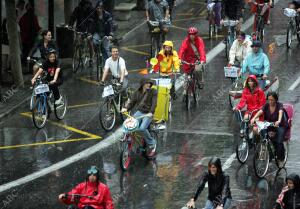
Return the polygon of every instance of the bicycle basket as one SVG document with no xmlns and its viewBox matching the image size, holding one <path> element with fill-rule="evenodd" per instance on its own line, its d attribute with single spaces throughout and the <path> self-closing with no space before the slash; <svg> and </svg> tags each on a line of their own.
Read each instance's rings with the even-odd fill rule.
<svg viewBox="0 0 300 209">
<path fill-rule="evenodd" d="M 49 91 L 49 86 L 46 84 L 41 84 L 37 86 L 34 90 L 34 91 L 36 95 L 49 92 L 50 90 Z"/>
<path fill-rule="evenodd" d="M 130 117 L 126 119 L 123 123 L 123 127 L 125 131 L 132 131 L 130 132 L 137 130 L 139 125 L 139 124 L 138 120 L 132 117 Z"/>
<path fill-rule="evenodd" d="M 284 15 L 288 17 L 294 17 L 298 14 L 297 13 L 294 9 L 286 8 L 283 10 Z"/>
</svg>

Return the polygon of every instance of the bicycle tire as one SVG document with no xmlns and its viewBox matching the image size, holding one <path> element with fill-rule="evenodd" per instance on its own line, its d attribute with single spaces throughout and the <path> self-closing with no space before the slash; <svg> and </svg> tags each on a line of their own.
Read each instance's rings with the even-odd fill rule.
<svg viewBox="0 0 300 209">
<path fill-rule="evenodd" d="M 101 126 L 104 130 L 109 131 L 113 129 L 115 125 L 116 119 L 116 110 L 110 99 L 109 99 L 104 102 L 104 103 L 100 108 L 99 114 L 99 118 Z M 109 124 L 108 126 L 102 117 L 104 116 L 106 118 L 107 116 L 108 120 L 111 116 L 112 120 L 110 126 Z"/>
<path fill-rule="evenodd" d="M 151 36 L 151 40 L 150 53 L 150 58 L 151 58 L 155 57 L 156 49 L 156 42 L 155 35 L 152 34 Z"/>
<path fill-rule="evenodd" d="M 184 96 L 186 96 L 185 101 L 185 105 L 187 110 L 190 110 L 191 106 L 191 102 L 189 97 L 189 93 L 187 92 L 188 93 Z"/>
<path fill-rule="evenodd" d="M 284 150 L 285 156 L 284 160 L 283 167 L 280 167 L 278 161 L 277 157 L 275 158 L 276 166 L 280 169 L 284 168 L 288 158 L 289 146 L 288 142 L 284 142 Z"/>
<path fill-rule="evenodd" d="M 198 104 L 200 96 L 200 94 L 198 86 L 195 85 L 193 95 L 193 97 L 195 104 Z"/>
<path fill-rule="evenodd" d="M 55 117 L 59 120 L 65 119 L 64 118 L 64 117 L 67 111 L 67 104 L 68 104 L 66 95 L 65 95 L 61 93 L 62 100 L 62 104 L 58 105 L 57 106 L 54 102 L 54 109 Z"/>
<path fill-rule="evenodd" d="M 227 60 L 228 62 L 229 60 L 229 56 L 230 46 L 229 39 L 227 36 L 225 46 L 225 57 Z"/>
<path fill-rule="evenodd" d="M 300 43 L 300 24 L 299 22 L 299 26 L 296 27 L 296 30 L 298 43 Z"/>
<path fill-rule="evenodd" d="M 99 52 L 95 53 L 97 54 L 96 59 L 97 59 L 96 62 L 96 66 L 97 70 L 96 71 L 97 80 L 99 83 L 103 74 L 103 67 L 102 62 L 103 64 L 103 57 L 99 55 L 101 54 Z M 99 48 L 98 50 L 100 50 Z"/>
<path fill-rule="evenodd" d="M 83 71 L 83 70 L 86 66 L 89 60 L 90 56 L 90 51 L 89 46 L 87 41 L 84 41 L 82 47 L 83 47 L 82 50 L 82 57 L 83 61 L 81 67 L 81 71 Z"/>
<path fill-rule="evenodd" d="M 253 160 L 253 165 L 256 177 L 263 178 L 266 174 L 268 170 L 270 156 L 268 148 L 268 143 L 263 142 L 259 142 L 256 147 L 255 150 L 255 154 Z M 262 168 L 260 168 L 260 162 L 263 164 Z"/>
<path fill-rule="evenodd" d="M 127 171 L 129 167 L 131 160 L 131 152 L 132 148 L 131 143 L 129 143 L 128 144 L 127 139 L 123 142 L 122 141 L 122 146 L 120 156 L 120 166 L 123 171 Z M 130 136 L 125 136 L 128 137 Z"/>
<path fill-rule="evenodd" d="M 79 67 L 81 64 L 81 49 L 79 45 L 76 45 L 74 51 L 72 62 L 72 68 L 74 73 L 76 73 L 78 71 Z"/>
<path fill-rule="evenodd" d="M 48 105 L 46 99 L 41 97 L 38 97 L 34 106 L 32 110 L 32 118 L 34 126 L 39 129 L 43 128 L 45 126 L 48 116 L 49 112 L 48 111 Z M 41 122 L 41 123 L 39 122 L 40 120 Z M 36 110 L 38 111 L 35 111 Z"/>
<path fill-rule="evenodd" d="M 289 24 L 288 28 L 287 29 L 286 44 L 286 45 L 288 49 L 291 48 L 291 45 L 293 37 L 293 29 L 291 25 Z"/>
<path fill-rule="evenodd" d="M 242 164 L 243 164 L 247 161 L 249 154 L 249 146 L 248 142 L 245 138 L 245 137 L 239 139 L 236 147 L 236 154 L 238 161 Z"/>
<path fill-rule="evenodd" d="M 213 36 L 213 25 L 211 24 L 209 24 L 209 38 L 211 39 Z"/>
</svg>

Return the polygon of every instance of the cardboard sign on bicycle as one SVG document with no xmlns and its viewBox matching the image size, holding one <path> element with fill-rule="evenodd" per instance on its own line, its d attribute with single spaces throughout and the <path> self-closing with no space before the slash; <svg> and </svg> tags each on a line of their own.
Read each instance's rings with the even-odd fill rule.
<svg viewBox="0 0 300 209">
<path fill-rule="evenodd" d="M 160 78 L 156 79 L 152 79 L 155 80 L 157 86 L 163 87 L 167 87 L 167 88 L 171 89 L 172 85 L 171 79 L 169 78 Z"/>
<path fill-rule="evenodd" d="M 231 67 L 224 67 L 224 69 L 225 77 L 234 78 L 238 77 L 239 68 L 233 66 Z"/>
<path fill-rule="evenodd" d="M 50 91 L 49 88 L 50 87 L 46 84 L 41 84 L 37 86 L 34 90 L 36 95 L 48 92 Z"/>
<path fill-rule="evenodd" d="M 102 94 L 102 98 L 109 96 L 114 94 L 114 91 L 112 85 L 107 85 L 109 86 L 105 86 Z"/>
</svg>

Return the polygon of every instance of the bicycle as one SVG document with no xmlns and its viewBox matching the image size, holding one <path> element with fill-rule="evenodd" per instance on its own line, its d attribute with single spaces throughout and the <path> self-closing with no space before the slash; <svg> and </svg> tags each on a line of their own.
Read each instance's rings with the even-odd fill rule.
<svg viewBox="0 0 300 209">
<path fill-rule="evenodd" d="M 105 61 L 103 58 L 102 50 L 104 45 L 105 44 L 109 44 L 110 40 L 109 40 L 108 36 L 104 36 L 101 41 L 93 38 L 97 43 L 94 48 L 95 49 L 96 63 L 96 72 L 97 80 L 99 83 L 103 74 L 103 69 Z"/>
<path fill-rule="evenodd" d="M 138 129 L 140 124 L 139 125 L 138 119 L 148 116 L 144 116 L 137 118 L 132 117 L 128 112 L 126 112 L 122 114 L 128 118 L 123 122 L 123 128 L 124 136 L 121 140 L 120 166 L 123 171 L 127 171 L 131 162 L 131 156 L 134 154 L 138 154 L 142 156 L 148 160 L 152 160 L 156 157 L 151 157 L 147 156 L 146 152 L 147 150 L 147 146 L 144 138 L 143 137 L 137 130 Z M 152 121 L 148 128 L 148 129 L 150 133 L 155 139 L 157 141 L 159 130 L 158 125 L 156 125 L 160 122 L 156 122 L 158 123 Z"/>
<path fill-rule="evenodd" d="M 184 75 L 184 89 L 185 93 L 184 100 L 187 110 L 189 110 L 191 106 L 191 101 L 190 97 L 193 97 L 195 104 L 197 104 L 200 98 L 200 93 L 199 91 L 201 83 L 199 82 L 204 82 L 204 78 L 203 73 L 205 68 L 203 64 L 200 64 L 200 61 L 196 61 L 195 63 L 189 63 L 185 61 L 183 61 L 181 62 L 190 66 L 190 70 L 188 74 L 186 75 Z M 200 65 L 200 78 L 199 78 L 201 81 L 198 80 L 195 75 L 195 69 L 197 65 Z"/>
<path fill-rule="evenodd" d="M 171 24 L 170 20 L 163 20 L 161 21 L 148 21 L 149 31 L 151 39 L 150 46 L 150 57 L 156 57 L 156 56 L 159 52 L 161 48 L 161 44 L 164 42 L 166 34 L 161 30 L 162 25 L 166 25 L 170 26 Z"/>
<path fill-rule="evenodd" d="M 103 90 L 102 97 L 104 101 L 103 105 L 101 105 L 99 113 L 99 117 L 100 123 L 103 129 L 107 131 L 109 131 L 113 129 L 115 125 L 116 119 L 117 114 L 119 114 L 121 118 L 121 121 L 125 119 L 121 113 L 121 109 L 125 106 L 125 102 L 126 102 L 128 98 L 130 98 L 132 89 L 128 88 L 125 92 L 126 96 L 122 96 L 122 92 L 120 92 L 121 85 L 118 85 L 118 80 L 116 79 L 112 79 L 104 88 Z"/>
<path fill-rule="evenodd" d="M 284 15 L 288 17 L 289 19 L 287 30 L 286 42 L 287 48 L 290 48 L 291 46 L 292 41 L 296 35 L 297 37 L 297 39 L 300 44 L 300 27 L 296 20 L 299 15 L 294 9 L 287 8 L 283 9 L 283 10 Z"/>
<path fill-rule="evenodd" d="M 224 67 L 224 69 L 225 77 L 228 78 L 230 78 L 231 82 L 231 83 L 235 83 L 237 78 L 238 78 L 238 75 L 241 69 L 239 66 L 232 65 L 234 66 L 226 67 L 228 66 Z"/>
<path fill-rule="evenodd" d="M 269 165 L 270 161 L 270 155 L 275 156 L 275 160 L 276 164 L 279 169 L 283 168 L 286 162 L 287 162 L 288 154 L 288 141 L 284 143 L 284 151 L 285 157 L 283 161 L 283 167 L 280 167 L 277 157 L 274 152 L 272 148 L 274 148 L 275 147 L 271 146 L 271 141 L 274 137 L 276 133 L 273 131 L 268 130 L 269 127 L 275 127 L 274 123 L 269 122 L 265 121 L 261 122 L 262 121 L 256 121 L 256 125 L 257 125 L 260 136 L 260 140 L 256 147 L 255 152 L 255 154 L 253 160 L 254 170 L 257 177 L 262 178 L 265 176 L 268 170 Z"/>
<path fill-rule="evenodd" d="M 267 10 L 270 6 L 269 3 L 259 4 L 255 2 L 251 2 L 257 7 L 257 11 L 255 15 L 255 22 L 256 30 L 253 35 L 254 35 L 254 39 L 258 40 L 262 42 L 264 41 L 264 36 L 265 32 L 264 28 L 265 24 L 264 19 L 264 15 Z"/>
<path fill-rule="evenodd" d="M 80 198 L 84 197 L 89 199 L 92 200 L 94 199 L 94 196 L 79 194 L 65 194 L 65 197 L 64 195 L 63 199 L 67 199 L 69 196 L 71 199 L 73 203 L 74 201 L 73 205 L 77 208 L 80 200 Z"/>
<path fill-rule="evenodd" d="M 30 103 L 30 107 L 32 115 L 33 122 L 35 127 L 39 129 L 43 128 L 45 126 L 47 118 L 49 118 L 50 113 L 53 109 L 55 115 L 58 120 L 62 120 L 64 117 L 67 110 L 67 99 L 65 95 L 64 95 L 60 92 L 61 98 L 62 96 L 62 100 L 61 104 L 57 105 L 55 103 L 54 97 L 52 92 L 50 91 L 48 83 L 46 82 L 45 81 L 44 77 L 39 77 L 36 81 L 34 86 L 32 95 Z"/>
<path fill-rule="evenodd" d="M 233 43 L 236 38 L 236 32 L 235 28 L 239 21 L 235 20 L 224 20 L 223 23 L 224 27 L 227 27 L 227 36 L 226 36 L 224 41 L 225 43 L 225 56 L 228 61 L 229 59 L 229 52 L 231 47 Z"/>
<path fill-rule="evenodd" d="M 243 118 L 242 113 L 239 109 L 238 111 L 238 115 L 240 120 L 241 120 L 240 127 L 240 139 L 237 144 L 236 149 L 236 155 L 239 162 L 243 164 L 247 161 L 249 155 L 249 151 L 252 146 L 256 144 L 255 143 L 253 136 L 253 132 L 251 131 L 250 130 L 250 123 L 249 125 L 250 120 L 252 117 L 252 115 L 258 111 L 260 110 L 258 109 L 256 109 L 248 113 L 248 118 L 246 119 Z"/>
</svg>

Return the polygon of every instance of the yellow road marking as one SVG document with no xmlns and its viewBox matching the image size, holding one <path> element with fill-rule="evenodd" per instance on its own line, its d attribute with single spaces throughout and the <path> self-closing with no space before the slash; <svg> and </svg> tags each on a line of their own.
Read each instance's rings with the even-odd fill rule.
<svg viewBox="0 0 300 209">
<path fill-rule="evenodd" d="M 82 104 L 76 105 L 68 106 L 68 109 L 72 109 L 81 107 L 92 106 L 100 104 L 97 102 L 93 102 L 91 103 Z"/>
<path fill-rule="evenodd" d="M 127 47 L 122 47 L 121 49 L 125 50 L 126 51 L 132 52 L 138 54 L 145 55 L 149 56 L 150 54 L 146 52 L 133 49 L 131 49 Z"/>
<path fill-rule="evenodd" d="M 49 123 L 56 126 L 63 128 L 72 132 L 74 132 L 91 138 L 103 138 L 97 135 L 93 134 L 77 129 L 73 127 L 58 123 L 59 122 L 53 122 L 55 121 L 48 120 Z M 25 112 L 20 114 L 23 115 L 23 116 L 32 118 L 32 116 L 30 112 Z"/>
<path fill-rule="evenodd" d="M 39 142 L 28 144 L 11 145 L 7 146 L 0 146 L 0 150 L 5 149 L 11 149 L 24 147 L 28 147 L 44 145 L 58 144 L 62 143 L 66 143 L 82 141 L 93 140 L 98 140 L 102 138 L 100 137 L 95 138 L 93 137 L 89 137 L 85 138 L 81 138 L 71 139 L 59 140 L 44 142 Z"/>
<path fill-rule="evenodd" d="M 187 13 L 192 13 L 194 10 L 194 8 L 191 8 L 190 11 L 189 9 Z"/>
<path fill-rule="evenodd" d="M 207 10 L 204 10 L 199 13 L 199 17 L 201 17 L 206 16 L 207 12 Z"/>
<path fill-rule="evenodd" d="M 175 15 L 180 16 L 192 16 L 194 14 L 192 13 L 178 13 Z"/>
<path fill-rule="evenodd" d="M 93 84 L 98 85 L 98 82 L 93 80 L 87 79 L 89 78 L 81 77 L 77 79 L 79 79 L 79 80 Z"/>
<path fill-rule="evenodd" d="M 173 25 L 172 24 L 171 28 L 179 29 L 182 30 L 187 31 L 187 28 L 180 27 Z"/>
<path fill-rule="evenodd" d="M 195 4 L 201 4 L 202 5 L 207 3 L 204 2 L 198 2 L 200 1 L 193 0 L 192 3 Z"/>
</svg>

